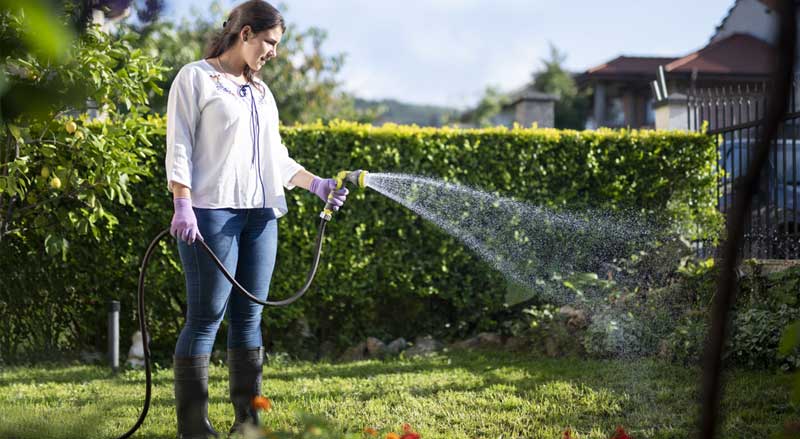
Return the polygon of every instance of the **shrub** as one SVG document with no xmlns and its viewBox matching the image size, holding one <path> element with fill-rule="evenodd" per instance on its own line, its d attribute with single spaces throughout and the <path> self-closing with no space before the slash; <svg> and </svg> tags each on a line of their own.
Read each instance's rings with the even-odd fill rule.
<svg viewBox="0 0 800 439">
<path fill-rule="evenodd" d="M 294 158 L 319 175 L 333 175 L 337 170 L 361 168 L 376 172 L 398 172 L 431 176 L 553 208 L 601 207 L 611 209 L 636 209 L 652 215 L 667 211 L 680 228 L 710 234 L 719 222 L 713 206 L 715 148 L 713 138 L 693 133 L 619 130 L 577 131 L 496 128 L 479 130 L 441 129 L 394 126 L 375 127 L 341 122 L 328 125 L 314 124 L 283 128 L 283 139 Z M 292 350 L 297 336 L 287 331 L 297 319 L 305 318 L 315 339 L 343 346 L 367 335 L 412 337 L 424 333 L 451 338 L 498 327 L 510 312 L 505 305 L 506 281 L 453 238 L 411 212 L 371 191 L 352 193 L 347 205 L 328 226 L 322 264 L 307 297 L 289 307 L 265 310 L 264 337 L 274 350 Z M 106 206 L 120 223 L 100 242 L 78 237 L 70 240 L 70 257 L 59 263 L 41 256 L 15 253 L 12 269 L 18 264 L 53 264 L 44 272 L 26 272 L 7 280 L 6 292 L 40 285 L 40 301 L 24 303 L 39 310 L 58 310 L 65 298 L 74 309 L 66 320 L 54 320 L 52 330 L 65 340 L 62 349 L 94 341 L 102 349 L 103 302 L 111 297 L 123 301 L 122 334 L 130 334 L 135 328 L 134 314 L 138 261 L 150 239 L 169 224 L 170 204 L 163 173 L 164 138 L 156 129 L 146 137 L 156 153 L 143 158 L 141 181 L 128 184 L 132 204 Z M 320 204 L 302 189 L 288 192 L 290 214 L 280 220 L 279 257 L 269 297 L 286 298 L 305 280 Z M 170 352 L 182 323 L 181 312 L 185 309 L 183 283 L 173 242 L 161 245 L 167 256 L 155 258 L 148 272 L 148 305 L 154 352 Z M 24 304 L 6 300 L 7 313 L 16 313 Z M 23 330 L 7 342 L 18 343 L 26 336 Z M 163 126 L 163 120 L 150 118 L 154 126 Z"/>
<path fill-rule="evenodd" d="M 780 304 L 776 310 L 762 307 L 757 308 L 741 309 L 736 313 L 732 322 L 732 331 L 728 356 L 734 362 L 751 367 L 772 366 L 781 365 L 785 368 L 795 368 L 800 366 L 797 356 L 791 356 L 781 359 L 778 354 L 778 348 L 783 329 L 790 323 L 800 317 L 800 308 Z"/>
<path fill-rule="evenodd" d="M 524 310 L 526 326 L 524 330 L 519 331 L 514 335 L 526 337 L 530 340 L 533 352 L 551 357 L 570 356 L 582 356 L 585 352 L 580 340 L 580 336 L 575 336 L 581 334 L 585 324 L 577 319 L 571 319 L 567 312 L 563 312 L 558 307 L 551 305 L 543 305 L 529 308 Z"/>
</svg>

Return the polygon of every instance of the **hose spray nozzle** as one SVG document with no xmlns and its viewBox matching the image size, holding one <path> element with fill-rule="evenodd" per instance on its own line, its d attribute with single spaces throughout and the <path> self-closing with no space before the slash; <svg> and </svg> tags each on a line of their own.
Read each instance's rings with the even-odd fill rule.
<svg viewBox="0 0 800 439">
<path fill-rule="evenodd" d="M 362 189 L 366 187 L 366 178 L 368 171 L 360 170 L 351 171 L 343 170 L 333 177 L 336 182 L 336 190 L 342 189 L 347 181 L 348 182 Z M 333 193 L 331 192 L 328 196 L 328 200 L 322 212 L 320 213 L 320 217 L 328 221 L 331 219 L 333 212 L 333 207 L 332 203 Z"/>
<path fill-rule="evenodd" d="M 365 180 L 368 172 L 363 170 L 357 170 L 355 171 L 351 171 L 347 173 L 345 179 L 352 184 L 362 189 L 366 187 L 366 182 Z"/>
</svg>

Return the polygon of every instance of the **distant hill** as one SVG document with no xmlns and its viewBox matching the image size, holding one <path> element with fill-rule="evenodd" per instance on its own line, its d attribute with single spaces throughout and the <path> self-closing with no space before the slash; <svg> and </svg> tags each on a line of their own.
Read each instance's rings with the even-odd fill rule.
<svg viewBox="0 0 800 439">
<path fill-rule="evenodd" d="M 362 110 L 379 108 L 383 110 L 375 121 L 375 125 L 381 125 L 388 122 L 407 125 L 414 124 L 421 126 L 427 126 L 438 127 L 456 121 L 460 112 L 457 108 L 444 107 L 429 105 L 420 105 L 405 103 L 392 99 L 374 100 L 370 100 L 355 98 L 355 108 Z"/>
</svg>

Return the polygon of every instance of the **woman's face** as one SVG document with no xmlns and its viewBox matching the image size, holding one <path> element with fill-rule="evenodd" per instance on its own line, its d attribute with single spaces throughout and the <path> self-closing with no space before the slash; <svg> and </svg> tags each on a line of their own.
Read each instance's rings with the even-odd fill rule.
<svg viewBox="0 0 800 439">
<path fill-rule="evenodd" d="M 282 37 L 283 33 L 280 27 L 276 27 L 254 34 L 247 27 L 242 31 L 246 31 L 247 39 L 242 42 L 242 49 L 244 60 L 252 71 L 258 72 L 269 59 L 274 58 L 277 54 L 277 47 Z"/>
</svg>

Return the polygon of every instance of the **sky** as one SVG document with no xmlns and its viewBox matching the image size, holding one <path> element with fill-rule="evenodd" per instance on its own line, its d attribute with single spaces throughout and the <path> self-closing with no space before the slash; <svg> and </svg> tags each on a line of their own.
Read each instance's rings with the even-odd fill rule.
<svg viewBox="0 0 800 439">
<path fill-rule="evenodd" d="M 548 56 L 551 43 L 566 55 L 566 67 L 573 72 L 581 72 L 621 55 L 666 56 L 682 56 L 705 46 L 735 0 L 559 0 L 285 0 L 272 3 L 280 8 L 287 22 L 303 29 L 314 26 L 324 29 L 328 36 L 322 47 L 325 54 L 345 53 L 347 59 L 339 76 L 345 90 L 359 97 L 371 99 L 391 98 L 412 103 L 450 106 L 463 109 L 476 104 L 489 85 L 508 92 L 526 84 Z M 191 4 L 199 11 L 208 11 L 213 0 L 166 0 L 166 18 L 179 19 L 191 17 Z M 239 0 L 217 0 L 226 12 L 238 4 Z"/>
</svg>

